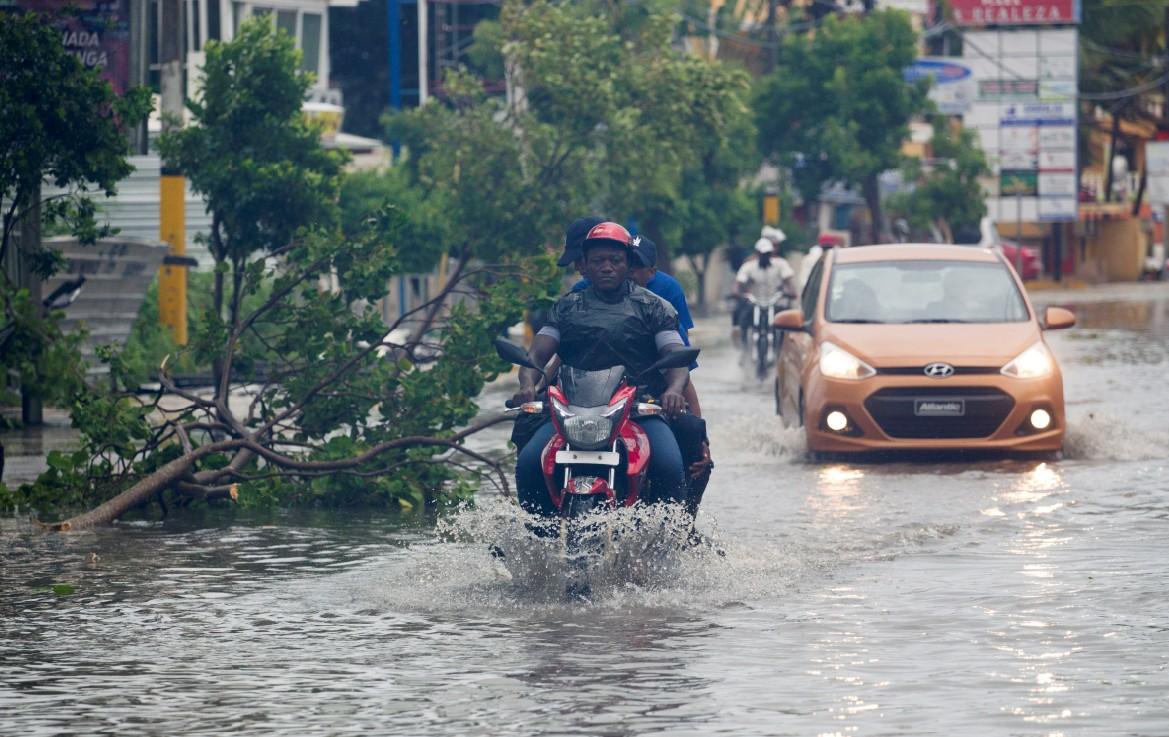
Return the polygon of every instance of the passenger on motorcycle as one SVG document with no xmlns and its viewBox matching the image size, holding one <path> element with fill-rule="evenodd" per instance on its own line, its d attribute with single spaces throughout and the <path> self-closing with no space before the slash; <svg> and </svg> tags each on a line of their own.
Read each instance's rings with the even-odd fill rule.
<svg viewBox="0 0 1169 737">
<path fill-rule="evenodd" d="M 603 222 L 591 228 L 582 243 L 583 272 L 592 284 L 585 290 L 568 294 L 553 305 L 547 325 L 536 335 L 529 353 L 536 366 L 544 366 L 556 354 L 565 365 L 593 371 L 623 364 L 630 376 L 639 374 L 662 355 L 683 348 L 676 312 L 667 302 L 627 279 L 633 251 L 629 232 L 617 223 Z M 649 475 L 654 494 L 645 501 L 684 502 L 686 487 L 682 456 L 672 431 L 659 416 L 636 419 L 648 436 L 652 450 Z M 528 512 L 550 516 L 556 513 L 545 486 L 540 461 L 541 454 L 554 429 L 546 422 L 522 448 L 517 461 L 516 479 L 520 504 Z M 676 416 L 685 409 L 684 389 L 688 379 L 687 368 L 670 369 L 645 389 L 658 398 L 667 415 Z M 533 400 L 540 375 L 536 370 L 525 368 L 519 371 L 520 388 L 511 401 L 517 404 Z"/>
<path fill-rule="evenodd" d="M 776 293 L 782 291 L 789 297 L 796 296 L 795 272 L 785 259 L 776 254 L 776 246 L 772 239 L 763 237 L 755 243 L 756 259 L 745 261 L 736 275 L 735 293 L 743 298 L 739 303 L 735 322 L 741 330 L 740 339 L 745 346 L 747 337 L 754 326 L 750 324 L 753 312 L 751 303 L 745 298 L 749 293 L 759 302 L 770 300 Z M 779 229 L 770 228 L 781 236 Z"/>
</svg>

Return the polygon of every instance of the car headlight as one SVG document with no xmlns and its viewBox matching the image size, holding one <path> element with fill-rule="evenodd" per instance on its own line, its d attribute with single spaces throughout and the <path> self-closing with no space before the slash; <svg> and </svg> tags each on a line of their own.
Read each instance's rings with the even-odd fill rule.
<svg viewBox="0 0 1169 737">
<path fill-rule="evenodd" d="M 1006 364 L 1001 370 L 1002 374 L 1016 378 L 1025 379 L 1041 378 L 1050 375 L 1054 368 L 1054 360 L 1045 344 L 1041 341 L 1035 343 Z"/>
<path fill-rule="evenodd" d="M 865 362 L 831 342 L 826 341 L 821 343 L 819 365 L 821 373 L 827 377 L 836 379 L 857 380 L 864 379 L 876 374 L 876 370 Z"/>
</svg>

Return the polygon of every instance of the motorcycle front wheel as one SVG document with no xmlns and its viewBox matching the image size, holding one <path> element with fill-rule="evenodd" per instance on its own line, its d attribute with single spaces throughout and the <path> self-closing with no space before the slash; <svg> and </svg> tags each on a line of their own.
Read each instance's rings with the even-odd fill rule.
<svg viewBox="0 0 1169 737">
<path fill-rule="evenodd" d="M 568 599 L 588 600 L 591 596 L 591 586 L 589 580 L 589 557 L 597 543 L 596 533 L 583 519 L 604 504 L 604 497 L 597 495 L 584 495 L 568 494 L 564 499 L 561 510 L 565 529 L 565 557 L 567 565 L 567 576 L 565 594 Z"/>
<path fill-rule="evenodd" d="M 769 363 L 769 354 L 770 344 L 768 331 L 764 330 L 759 330 L 756 340 L 756 370 L 757 380 L 762 381 L 766 376 L 767 370 Z"/>
</svg>

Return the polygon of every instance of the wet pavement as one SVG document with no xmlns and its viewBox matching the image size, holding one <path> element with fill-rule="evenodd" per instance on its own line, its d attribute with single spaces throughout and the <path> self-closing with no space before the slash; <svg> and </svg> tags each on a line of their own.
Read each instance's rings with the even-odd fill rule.
<svg viewBox="0 0 1169 737">
<path fill-rule="evenodd" d="M 701 549 L 643 560 L 645 519 L 624 524 L 621 551 L 596 583 L 591 603 L 565 602 L 558 594 L 559 558 L 526 536 L 509 502 L 494 495 L 433 527 L 365 514 L 282 514 L 241 518 L 187 517 L 164 524 L 126 524 L 70 536 L 46 535 L 19 521 L 0 521 L 0 734 L 293 735 L 322 734 L 467 735 L 1163 735 L 1169 732 L 1169 390 L 1169 287 L 1131 284 L 1131 289 L 1039 294 L 1036 302 L 1075 306 L 1081 327 L 1048 336 L 1065 373 L 1069 434 L 1062 460 L 952 459 L 809 463 L 798 431 L 783 429 L 773 414 L 770 387 L 745 378 L 724 336 L 724 320 L 703 321 L 693 337 L 705 350 L 697 377 L 718 463 L 699 524 L 726 553 Z M 510 554 L 503 564 L 489 554 L 487 543 L 498 543 Z"/>
</svg>

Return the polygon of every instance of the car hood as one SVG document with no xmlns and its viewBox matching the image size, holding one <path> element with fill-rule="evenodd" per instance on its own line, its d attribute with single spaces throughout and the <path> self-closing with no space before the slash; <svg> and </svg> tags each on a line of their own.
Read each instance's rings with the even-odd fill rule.
<svg viewBox="0 0 1169 737">
<path fill-rule="evenodd" d="M 949 363 L 955 366 L 995 367 L 1004 365 L 1042 337 L 1038 328 L 1032 321 L 1015 323 L 979 324 L 929 324 L 899 325 L 823 324 L 823 338 L 836 344 L 877 368 L 920 366 L 937 361 Z"/>
</svg>

